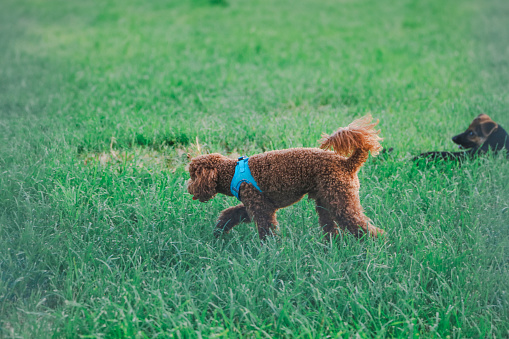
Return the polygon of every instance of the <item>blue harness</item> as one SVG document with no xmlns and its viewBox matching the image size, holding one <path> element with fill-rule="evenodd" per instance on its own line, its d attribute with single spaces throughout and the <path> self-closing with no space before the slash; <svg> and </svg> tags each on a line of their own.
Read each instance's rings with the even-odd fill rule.
<svg viewBox="0 0 509 339">
<path fill-rule="evenodd" d="M 237 164 L 235 168 L 235 172 L 233 178 L 231 182 L 230 189 L 231 193 L 240 201 L 241 200 L 239 195 L 240 191 L 240 187 L 243 182 L 253 185 L 257 190 L 261 191 L 252 175 L 248 165 L 249 158 L 245 156 L 238 158 Z"/>
</svg>

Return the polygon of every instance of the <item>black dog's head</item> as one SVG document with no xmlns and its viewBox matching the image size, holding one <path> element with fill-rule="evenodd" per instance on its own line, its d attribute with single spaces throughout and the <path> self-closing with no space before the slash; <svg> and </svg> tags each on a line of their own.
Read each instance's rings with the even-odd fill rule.
<svg viewBox="0 0 509 339">
<path fill-rule="evenodd" d="M 484 114 L 479 114 L 472 122 L 466 131 L 453 137 L 452 141 L 460 146 L 460 148 L 471 149 L 475 150 L 481 147 L 491 134 L 498 129 L 498 124 L 493 121 L 488 115 Z"/>
</svg>

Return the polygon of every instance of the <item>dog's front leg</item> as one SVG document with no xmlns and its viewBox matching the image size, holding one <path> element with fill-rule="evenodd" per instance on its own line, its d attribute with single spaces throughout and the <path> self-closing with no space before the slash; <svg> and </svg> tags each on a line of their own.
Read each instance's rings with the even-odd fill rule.
<svg viewBox="0 0 509 339">
<path fill-rule="evenodd" d="M 246 208 L 249 215 L 255 222 L 258 230 L 260 240 L 263 241 L 268 235 L 272 236 L 277 235 L 277 224 L 276 214 L 277 208 L 260 192 L 250 184 L 244 183 L 241 186 L 241 199 Z"/>
<path fill-rule="evenodd" d="M 459 160 L 466 158 L 469 154 L 469 152 L 448 152 L 432 151 L 434 152 L 429 152 L 423 153 L 413 158 L 412 157 L 412 161 L 416 161 L 420 159 L 427 159 L 432 161 L 439 160 L 456 160 L 461 159 Z"/>
<path fill-rule="evenodd" d="M 226 209 L 222 211 L 218 219 L 214 232 L 214 236 L 217 237 L 224 233 L 228 233 L 232 228 L 236 226 L 242 222 L 246 223 L 251 222 L 251 218 L 248 213 L 246 208 L 243 204 L 239 204 L 239 205 L 232 207 Z"/>
</svg>

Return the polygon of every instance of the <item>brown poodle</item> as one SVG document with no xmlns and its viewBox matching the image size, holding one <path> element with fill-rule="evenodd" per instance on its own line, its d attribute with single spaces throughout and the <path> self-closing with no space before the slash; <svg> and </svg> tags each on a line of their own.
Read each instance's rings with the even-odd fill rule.
<svg viewBox="0 0 509 339">
<path fill-rule="evenodd" d="M 239 182 L 238 198 L 242 201 L 239 205 L 225 209 L 221 212 L 214 232 L 216 236 L 228 232 L 239 223 L 255 221 L 258 229 L 259 237 L 262 241 L 268 235 L 276 234 L 277 229 L 276 210 L 289 206 L 301 200 L 305 194 L 316 201 L 316 210 L 325 235 L 334 236 L 339 234 L 338 226 L 343 230 L 347 230 L 358 237 L 366 233 L 374 237 L 385 232 L 369 223 L 369 218 L 365 216 L 360 205 L 358 171 L 367 159 L 370 151 L 375 156 L 381 148 L 379 132 L 373 128 L 379 123 L 373 121 L 370 115 L 355 121 L 345 128 L 341 128 L 330 136 L 324 135 L 319 148 L 299 148 L 271 151 L 249 157 L 249 168 L 256 183 Z M 202 202 L 206 202 L 219 193 L 232 196 L 231 184 L 236 172 L 237 161 L 216 153 L 198 156 L 192 159 L 189 166 L 190 178 L 187 188 L 189 193 Z"/>
</svg>

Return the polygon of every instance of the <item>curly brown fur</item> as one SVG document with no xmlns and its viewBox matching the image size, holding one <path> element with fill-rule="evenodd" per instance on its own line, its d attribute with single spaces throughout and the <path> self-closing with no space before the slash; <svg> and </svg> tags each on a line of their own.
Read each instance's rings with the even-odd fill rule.
<svg viewBox="0 0 509 339">
<path fill-rule="evenodd" d="M 378 122 L 372 123 L 371 115 L 357 120 L 345 128 L 341 128 L 330 136 L 325 136 L 320 148 L 298 148 L 272 151 L 254 155 L 249 160 L 249 167 L 253 176 L 262 192 L 258 191 L 252 184 L 243 183 L 240 188 L 242 203 L 222 211 L 216 226 L 215 236 L 228 232 L 239 223 L 254 221 L 257 226 L 260 240 L 277 232 L 276 210 L 293 204 L 306 195 L 315 200 L 320 223 L 326 235 L 335 236 L 340 233 L 340 229 L 347 230 L 358 237 L 368 233 L 372 238 L 385 232 L 371 224 L 360 206 L 358 171 L 368 157 L 370 151 L 374 156 L 381 148 L 378 133 L 374 128 Z M 189 193 L 202 202 L 206 202 L 219 193 L 231 196 L 230 184 L 235 172 L 236 161 L 216 153 L 193 158 L 189 166 L 190 178 L 188 185 Z M 333 148 L 334 152 L 327 150 Z"/>
<path fill-rule="evenodd" d="M 372 122 L 371 114 L 356 120 L 350 124 L 345 128 L 339 128 L 336 132 L 329 136 L 323 133 L 322 137 L 320 149 L 332 149 L 340 155 L 347 156 L 355 150 L 370 150 L 373 155 L 377 155 L 382 148 L 379 142 L 382 140 L 378 135 L 381 131 L 373 129 L 380 121 Z"/>
</svg>

